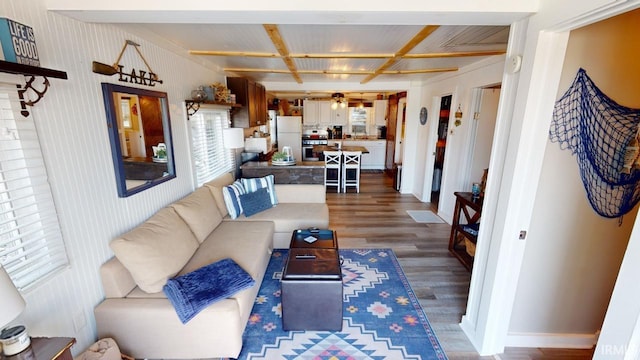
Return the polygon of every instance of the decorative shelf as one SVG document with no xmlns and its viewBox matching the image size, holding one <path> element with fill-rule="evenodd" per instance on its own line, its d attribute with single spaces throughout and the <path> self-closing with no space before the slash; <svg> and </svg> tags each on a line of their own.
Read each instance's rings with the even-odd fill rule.
<svg viewBox="0 0 640 360">
<path fill-rule="evenodd" d="M 39 67 L 21 64 L 0 60 L 0 72 L 29 76 L 24 87 L 18 87 L 18 93 L 22 110 L 21 114 L 25 117 L 29 116 L 29 112 L 26 107 L 27 105 L 32 106 L 42 99 L 42 98 L 48 89 L 50 84 L 48 78 L 68 79 L 66 72 L 62 71 Z M 43 83 L 44 89 L 40 91 L 33 87 L 35 77 L 43 77 L 44 79 Z M 29 89 L 33 91 L 38 97 L 34 100 L 24 100 L 24 93 Z"/>
<path fill-rule="evenodd" d="M 64 79 L 68 79 L 66 72 L 62 71 L 45 68 L 26 65 L 0 60 L 0 72 L 35 76 L 39 76 L 55 78 Z"/>
<path fill-rule="evenodd" d="M 201 104 L 217 105 L 229 107 L 232 114 L 234 110 L 242 107 L 242 105 L 237 103 L 229 103 L 223 102 L 209 101 L 205 100 L 200 102 L 192 100 L 185 100 L 188 116 L 193 116 L 200 108 Z"/>
</svg>

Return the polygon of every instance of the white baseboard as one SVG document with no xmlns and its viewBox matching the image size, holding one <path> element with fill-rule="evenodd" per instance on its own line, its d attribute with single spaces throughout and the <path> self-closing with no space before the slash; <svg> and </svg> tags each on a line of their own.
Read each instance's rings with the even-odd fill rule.
<svg viewBox="0 0 640 360">
<path fill-rule="evenodd" d="M 597 343 L 598 333 L 590 334 L 543 333 L 508 333 L 505 346 L 509 347 L 558 348 L 588 349 L 593 347 Z"/>
</svg>

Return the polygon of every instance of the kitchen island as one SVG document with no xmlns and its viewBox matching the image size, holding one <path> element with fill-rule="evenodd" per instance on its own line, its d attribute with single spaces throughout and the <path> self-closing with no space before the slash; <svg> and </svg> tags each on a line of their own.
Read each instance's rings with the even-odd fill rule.
<svg viewBox="0 0 640 360">
<path fill-rule="evenodd" d="M 259 162 L 247 162 L 240 167 L 242 173 L 242 177 L 249 178 L 253 178 L 262 177 L 270 174 L 274 174 L 274 182 L 277 184 L 320 184 L 324 185 L 324 162 L 320 161 L 300 161 L 293 165 L 274 165 L 269 161 L 263 161 Z"/>
</svg>

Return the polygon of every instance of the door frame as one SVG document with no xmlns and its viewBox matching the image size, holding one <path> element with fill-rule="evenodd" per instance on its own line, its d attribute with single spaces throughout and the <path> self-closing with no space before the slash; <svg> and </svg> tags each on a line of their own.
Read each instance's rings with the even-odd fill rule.
<svg viewBox="0 0 640 360">
<path fill-rule="evenodd" d="M 404 128 L 406 113 L 407 97 L 403 97 L 398 99 L 397 113 L 396 118 L 396 133 L 395 138 L 394 163 L 403 163 L 404 147 Z"/>
<path fill-rule="evenodd" d="M 504 352 L 516 291 L 519 284 L 520 269 L 523 262 L 526 240 L 518 240 L 522 231 L 528 231 L 543 161 L 543 152 L 534 150 L 545 146 L 561 74 L 570 31 L 636 8 L 640 2 L 636 0 L 622 2 L 607 0 L 580 4 L 575 12 L 579 15 L 568 19 L 561 14 L 552 16 L 550 10 L 545 10 L 545 15 L 519 21 L 511 25 L 507 59 L 518 56 L 523 59 L 522 68 L 515 72 L 507 72 L 508 60 L 503 78 L 496 130 L 489 171 L 489 176 L 483 210 L 485 221 L 479 235 L 466 312 L 460 325 L 480 355 L 491 355 Z M 640 339 L 640 307 L 635 307 L 632 317 L 612 319 L 608 325 L 609 313 L 618 310 L 610 306 L 600 338 L 607 338 L 620 322 L 635 323 L 625 333 L 631 343 Z M 615 305 L 617 291 L 623 292 L 633 285 L 628 281 L 622 284 L 617 283 L 611 303 Z M 637 220 L 629 243 L 640 241 L 640 224 Z M 625 254 L 624 265 L 630 254 Z"/>
</svg>

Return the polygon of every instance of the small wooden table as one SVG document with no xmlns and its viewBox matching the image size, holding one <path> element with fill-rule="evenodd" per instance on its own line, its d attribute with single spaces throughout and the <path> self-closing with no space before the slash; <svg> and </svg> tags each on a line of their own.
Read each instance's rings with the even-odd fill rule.
<svg viewBox="0 0 640 360">
<path fill-rule="evenodd" d="M 449 246 L 449 251 L 471 272 L 474 257 L 471 253 L 475 253 L 475 246 L 477 238 L 477 228 L 481 219 L 483 201 L 482 197 L 474 198 L 471 192 L 455 192 L 456 200 L 453 216 Z M 466 242 L 470 242 L 469 246 L 473 245 L 473 250 L 467 248 Z M 461 213 L 464 217 L 461 219 Z"/>
<path fill-rule="evenodd" d="M 32 337 L 30 346 L 25 350 L 17 354 L 10 356 L 6 356 L 2 355 L 1 360 L 74 360 L 70 349 L 76 342 L 76 338 L 60 337 L 53 337 L 49 338 L 43 337 Z"/>
</svg>

